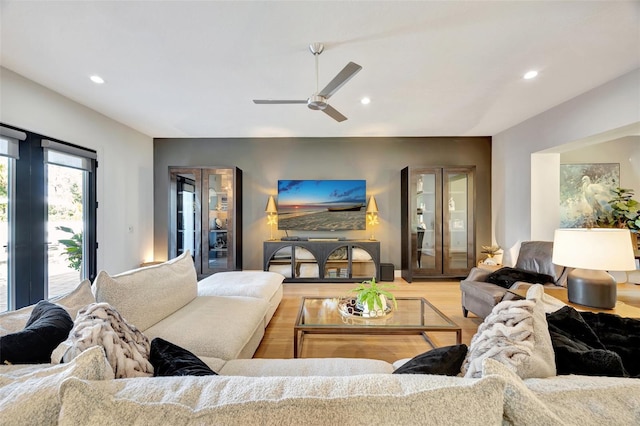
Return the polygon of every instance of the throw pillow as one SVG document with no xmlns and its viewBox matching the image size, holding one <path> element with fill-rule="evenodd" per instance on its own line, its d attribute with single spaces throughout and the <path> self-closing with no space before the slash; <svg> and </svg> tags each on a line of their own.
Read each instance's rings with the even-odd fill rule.
<svg viewBox="0 0 640 426">
<path fill-rule="evenodd" d="M 106 361 L 103 349 L 95 347 L 86 351 L 68 364 L 52 365 L 23 365 L 1 366 L 0 371 L 0 423 L 4 425 L 57 425 L 61 407 L 61 402 L 58 395 L 59 388 L 63 382 L 71 377 L 84 380 L 109 380 L 114 378 L 113 372 Z"/>
<path fill-rule="evenodd" d="M 549 275 L 533 272 L 515 268 L 504 267 L 489 274 L 486 279 L 486 282 L 492 283 L 508 289 L 516 282 L 538 283 L 540 284 L 553 283 L 554 281 L 553 277 Z"/>
<path fill-rule="evenodd" d="M 65 308 L 73 321 L 75 319 L 79 310 L 96 301 L 91 289 L 91 282 L 88 280 L 83 280 L 76 288 L 68 293 L 50 298 L 49 301 L 57 304 Z"/>
<path fill-rule="evenodd" d="M 88 280 L 84 280 L 73 290 L 69 293 L 51 298 L 48 301 L 61 306 L 67 310 L 72 320 L 75 319 L 78 310 L 96 301 L 92 293 L 91 288 L 91 282 Z M 25 328 L 27 322 L 36 304 L 33 304 L 17 310 L 0 313 L 0 336 L 2 336 L 20 331 Z"/>
<path fill-rule="evenodd" d="M 23 364 L 50 363 L 52 351 L 66 339 L 73 326 L 73 322 L 65 309 L 47 301 L 40 301 L 34 308 L 24 330 L 0 337 L 0 363 Z"/>
<path fill-rule="evenodd" d="M 527 291 L 527 299 L 504 301 L 495 306 L 490 314 L 479 327 L 477 333 L 473 336 L 467 357 L 463 363 L 462 374 L 466 377 L 481 377 L 483 359 L 492 358 L 501 362 L 514 371 L 523 379 L 536 377 L 542 378 L 556 375 L 555 359 L 542 302 L 543 288 L 540 284 L 535 284 Z"/>
<path fill-rule="evenodd" d="M 468 349 L 465 344 L 437 348 L 419 355 L 411 359 L 393 372 L 393 374 L 429 374 L 455 376 L 459 374 L 461 369 L 462 364 L 465 359 Z"/>
<path fill-rule="evenodd" d="M 87 349 L 96 346 L 103 347 L 107 359 L 114 372 L 116 378 L 139 377 L 145 377 L 153 375 L 153 366 L 148 362 L 150 346 L 148 339 L 135 327 L 127 323 L 115 309 L 106 303 L 94 303 L 79 312 L 72 329 L 67 340 L 61 343 L 52 356 L 52 362 L 68 362 Z"/>
<path fill-rule="evenodd" d="M 185 251 L 182 255 L 161 264 L 140 268 L 113 276 L 103 271 L 99 272 L 94 282 L 96 302 L 105 302 L 117 309 L 127 321 L 144 331 L 189 303 L 197 297 L 197 277 L 193 261 L 189 252 Z"/>
<path fill-rule="evenodd" d="M 154 369 L 154 376 L 194 376 L 217 375 L 217 373 L 212 370 L 201 360 L 191 352 L 161 338 L 154 338 L 151 342 L 150 355 L 149 359 Z"/>
</svg>

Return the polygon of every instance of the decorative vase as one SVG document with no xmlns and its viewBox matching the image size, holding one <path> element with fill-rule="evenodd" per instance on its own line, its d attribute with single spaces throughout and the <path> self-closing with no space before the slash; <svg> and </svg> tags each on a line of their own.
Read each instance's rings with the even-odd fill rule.
<svg viewBox="0 0 640 426">
<path fill-rule="evenodd" d="M 375 318 L 376 317 L 381 317 L 385 315 L 387 307 L 387 301 L 385 295 L 379 294 L 379 298 L 382 303 L 382 306 L 379 305 L 377 301 L 374 304 L 374 309 L 370 312 L 368 305 L 360 302 L 358 302 L 358 307 L 361 308 L 363 317 Z"/>
</svg>

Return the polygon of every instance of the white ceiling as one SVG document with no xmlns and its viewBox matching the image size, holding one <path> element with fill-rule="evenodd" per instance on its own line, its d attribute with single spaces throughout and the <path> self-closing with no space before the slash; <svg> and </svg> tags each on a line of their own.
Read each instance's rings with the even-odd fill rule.
<svg viewBox="0 0 640 426">
<path fill-rule="evenodd" d="M 1 1 L 1 65 L 152 137 L 291 137 L 492 135 L 640 66 L 640 1 L 384 1 Z M 309 110 L 305 105 L 253 105 L 253 98 L 305 99 L 315 91 L 315 63 L 307 44 L 321 41 L 327 46 L 320 58 L 320 88 L 351 60 L 364 68 L 330 99 L 330 104 L 349 118 L 340 124 L 321 112 Z M 108 83 L 98 86 L 88 80 L 90 74 L 100 74 Z M 535 80 L 522 80 L 522 75 L 531 68 L 540 72 Z M 359 104 L 363 96 L 371 97 L 371 105 Z"/>
</svg>

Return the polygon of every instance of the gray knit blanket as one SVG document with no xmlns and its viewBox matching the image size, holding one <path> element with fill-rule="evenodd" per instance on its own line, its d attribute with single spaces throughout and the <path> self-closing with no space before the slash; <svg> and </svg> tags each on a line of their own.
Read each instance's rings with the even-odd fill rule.
<svg viewBox="0 0 640 426">
<path fill-rule="evenodd" d="M 148 338 L 134 326 L 127 323 L 117 311 L 107 303 L 93 303 L 79 311 L 67 340 L 60 345 L 52 355 L 52 362 L 68 362 L 87 349 L 96 346 L 103 346 L 107 359 L 115 374 L 115 378 L 144 377 L 153 375 L 153 368 L 149 361 L 150 344 Z"/>
</svg>

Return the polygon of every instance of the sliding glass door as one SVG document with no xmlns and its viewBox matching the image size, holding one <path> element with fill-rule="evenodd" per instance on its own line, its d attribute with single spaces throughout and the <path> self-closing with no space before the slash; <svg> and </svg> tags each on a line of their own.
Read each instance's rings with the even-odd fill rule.
<svg viewBox="0 0 640 426">
<path fill-rule="evenodd" d="M 47 164 L 47 237 L 47 279 L 48 287 L 47 296 L 50 297 L 66 293 L 76 287 L 78 282 L 86 277 L 84 264 L 86 248 L 83 243 L 83 237 L 86 233 L 85 229 L 84 206 L 86 199 L 85 176 L 87 172 L 80 169 L 61 166 L 54 164 Z"/>
<path fill-rule="evenodd" d="M 1 155 L 0 158 L 0 312 L 7 310 L 10 305 L 14 306 L 12 288 L 9 284 L 13 276 L 11 265 L 10 247 L 9 243 L 10 239 L 12 212 L 13 202 L 12 198 L 13 194 L 12 186 L 14 182 L 14 178 L 12 174 L 15 160 L 5 155 Z"/>
<path fill-rule="evenodd" d="M 93 280 L 97 271 L 96 258 L 97 245 L 96 236 L 96 152 L 90 150 L 4 125 L 0 125 L 0 246 L 0 312 L 36 303 L 40 300 L 69 292 L 84 278 Z"/>
</svg>

